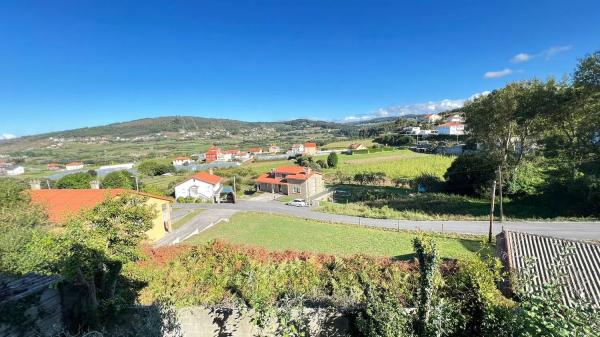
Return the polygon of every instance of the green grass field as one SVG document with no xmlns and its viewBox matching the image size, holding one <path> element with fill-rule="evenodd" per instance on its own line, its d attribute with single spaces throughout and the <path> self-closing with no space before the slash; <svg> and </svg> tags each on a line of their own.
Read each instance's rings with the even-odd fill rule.
<svg viewBox="0 0 600 337">
<path fill-rule="evenodd" d="M 250 212 L 236 214 L 227 222 L 221 223 L 189 239 L 185 243 L 194 244 L 200 244 L 216 239 L 220 239 L 231 243 L 262 247 L 274 251 L 292 250 L 331 254 L 346 256 L 360 253 L 377 256 L 392 257 L 402 259 L 411 258 L 413 253 L 412 239 L 418 234 L 404 231 L 398 232 L 394 231 L 339 224 L 334 224 L 284 216 Z M 434 235 L 442 258 L 464 258 L 471 257 L 484 246 L 479 238 L 457 238 Z M 489 249 L 486 245 L 483 253 L 489 253 Z"/>
<path fill-rule="evenodd" d="M 339 155 L 339 162 L 338 167 L 325 170 L 326 173 L 334 173 L 340 171 L 345 174 L 350 175 L 365 171 L 377 172 L 378 171 L 385 172 L 388 178 L 392 177 L 413 178 L 424 172 L 432 173 L 441 177 L 446 171 L 451 164 L 455 157 L 417 153 L 407 150 L 396 150 L 396 151 L 373 153 L 367 154 Z"/>
</svg>

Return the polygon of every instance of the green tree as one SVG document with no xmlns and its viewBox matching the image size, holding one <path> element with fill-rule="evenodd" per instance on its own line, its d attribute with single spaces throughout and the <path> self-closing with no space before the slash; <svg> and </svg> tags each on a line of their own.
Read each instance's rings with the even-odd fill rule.
<svg viewBox="0 0 600 337">
<path fill-rule="evenodd" d="M 452 163 L 444 175 L 446 182 L 446 188 L 449 192 L 468 195 L 481 194 L 491 185 L 491 181 L 495 179 L 498 165 L 501 161 L 483 154 L 468 154 L 457 157 Z"/>
<path fill-rule="evenodd" d="M 116 188 L 135 189 L 135 178 L 129 171 L 125 170 L 118 170 L 120 171 L 115 171 L 108 174 L 103 178 L 102 183 L 102 188 Z"/>
<path fill-rule="evenodd" d="M 339 160 L 338 155 L 336 152 L 332 152 L 328 155 L 327 159 L 327 163 L 330 168 L 334 168 L 337 167 L 338 163 Z"/>
<path fill-rule="evenodd" d="M 145 160 L 139 164 L 137 168 L 139 172 L 149 176 L 156 176 L 161 175 L 167 173 L 175 172 L 175 168 L 170 162 L 154 160 Z"/>
<path fill-rule="evenodd" d="M 81 172 L 83 173 L 76 173 L 67 175 L 61 178 L 56 182 L 55 187 L 61 189 L 90 189 L 90 182 L 95 179 L 90 174 Z"/>
</svg>

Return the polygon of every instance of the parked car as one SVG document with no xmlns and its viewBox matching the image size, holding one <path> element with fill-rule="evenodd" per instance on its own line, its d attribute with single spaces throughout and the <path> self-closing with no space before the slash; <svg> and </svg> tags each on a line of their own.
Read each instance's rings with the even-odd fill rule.
<svg viewBox="0 0 600 337">
<path fill-rule="evenodd" d="M 295 199 L 287 203 L 287 205 L 299 207 L 307 207 L 308 205 L 308 204 L 305 200 L 301 199 Z"/>
</svg>

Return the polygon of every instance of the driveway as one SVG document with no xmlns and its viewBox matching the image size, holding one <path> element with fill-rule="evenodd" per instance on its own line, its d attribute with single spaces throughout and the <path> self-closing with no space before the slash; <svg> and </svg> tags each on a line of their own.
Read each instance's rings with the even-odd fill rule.
<svg viewBox="0 0 600 337">
<path fill-rule="evenodd" d="M 228 221 L 231 216 L 237 212 L 237 210 L 229 209 L 214 209 L 209 212 L 202 212 L 197 215 L 179 228 L 167 234 L 161 239 L 152 244 L 157 247 L 176 244 L 185 240 L 222 221 Z M 181 208 L 175 208 L 174 212 L 183 209 Z"/>
<path fill-rule="evenodd" d="M 488 221 L 420 221 L 410 220 L 376 219 L 326 213 L 320 212 L 310 208 L 294 207 L 274 201 L 240 201 L 235 204 L 174 204 L 172 208 L 199 208 L 220 210 L 254 211 L 258 212 L 279 214 L 329 222 L 359 225 L 374 227 L 410 230 L 420 230 L 468 234 L 487 235 L 489 223 Z M 568 239 L 585 240 L 600 240 L 600 222 L 565 222 L 535 221 L 506 221 L 502 223 L 495 221 L 492 233 L 497 234 L 501 232 L 503 228 L 511 230 Z"/>
</svg>

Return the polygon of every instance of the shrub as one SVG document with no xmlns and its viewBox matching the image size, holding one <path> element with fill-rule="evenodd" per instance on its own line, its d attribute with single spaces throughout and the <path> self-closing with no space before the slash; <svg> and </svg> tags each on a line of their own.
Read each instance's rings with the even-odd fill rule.
<svg viewBox="0 0 600 337">
<path fill-rule="evenodd" d="M 55 187 L 59 189 L 90 189 L 90 182 L 95 179 L 93 176 L 87 173 L 81 173 L 76 173 L 67 175 L 61 178 L 56 182 Z"/>
<path fill-rule="evenodd" d="M 154 160 L 146 160 L 141 163 L 137 166 L 138 171 L 146 175 L 151 176 L 157 176 L 162 174 L 175 172 L 175 168 L 170 162 Z"/>
<path fill-rule="evenodd" d="M 481 194 L 490 187 L 491 183 L 496 177 L 496 171 L 499 164 L 499 161 L 488 156 L 477 154 L 468 154 L 457 157 L 452 163 L 444 175 L 446 182 L 446 188 L 449 192 L 468 195 Z"/>
<path fill-rule="evenodd" d="M 364 306 L 359 312 L 356 319 L 356 325 L 359 332 L 364 336 L 389 337 L 394 337 L 409 336 L 408 328 L 409 326 L 409 315 L 398 300 L 394 297 L 381 291 L 377 291 L 372 285 L 365 286 L 365 295 Z"/>
<path fill-rule="evenodd" d="M 325 169 L 329 168 L 328 163 L 326 161 L 322 160 L 317 160 L 316 163 L 320 168 Z"/>
<path fill-rule="evenodd" d="M 338 156 L 338 154 L 334 152 L 332 152 L 328 155 L 327 159 L 327 163 L 329 167 L 333 168 L 337 167 L 339 159 Z"/>
<path fill-rule="evenodd" d="M 120 188 L 131 189 L 135 188 L 135 178 L 129 171 L 125 170 L 115 171 L 110 173 L 106 175 L 102 181 L 102 188 Z"/>
<path fill-rule="evenodd" d="M 425 189 L 426 192 L 439 192 L 443 190 L 445 182 L 433 173 L 426 172 L 421 174 L 415 178 L 411 180 L 410 184 L 413 189 L 417 190 L 421 188 Z"/>
</svg>

